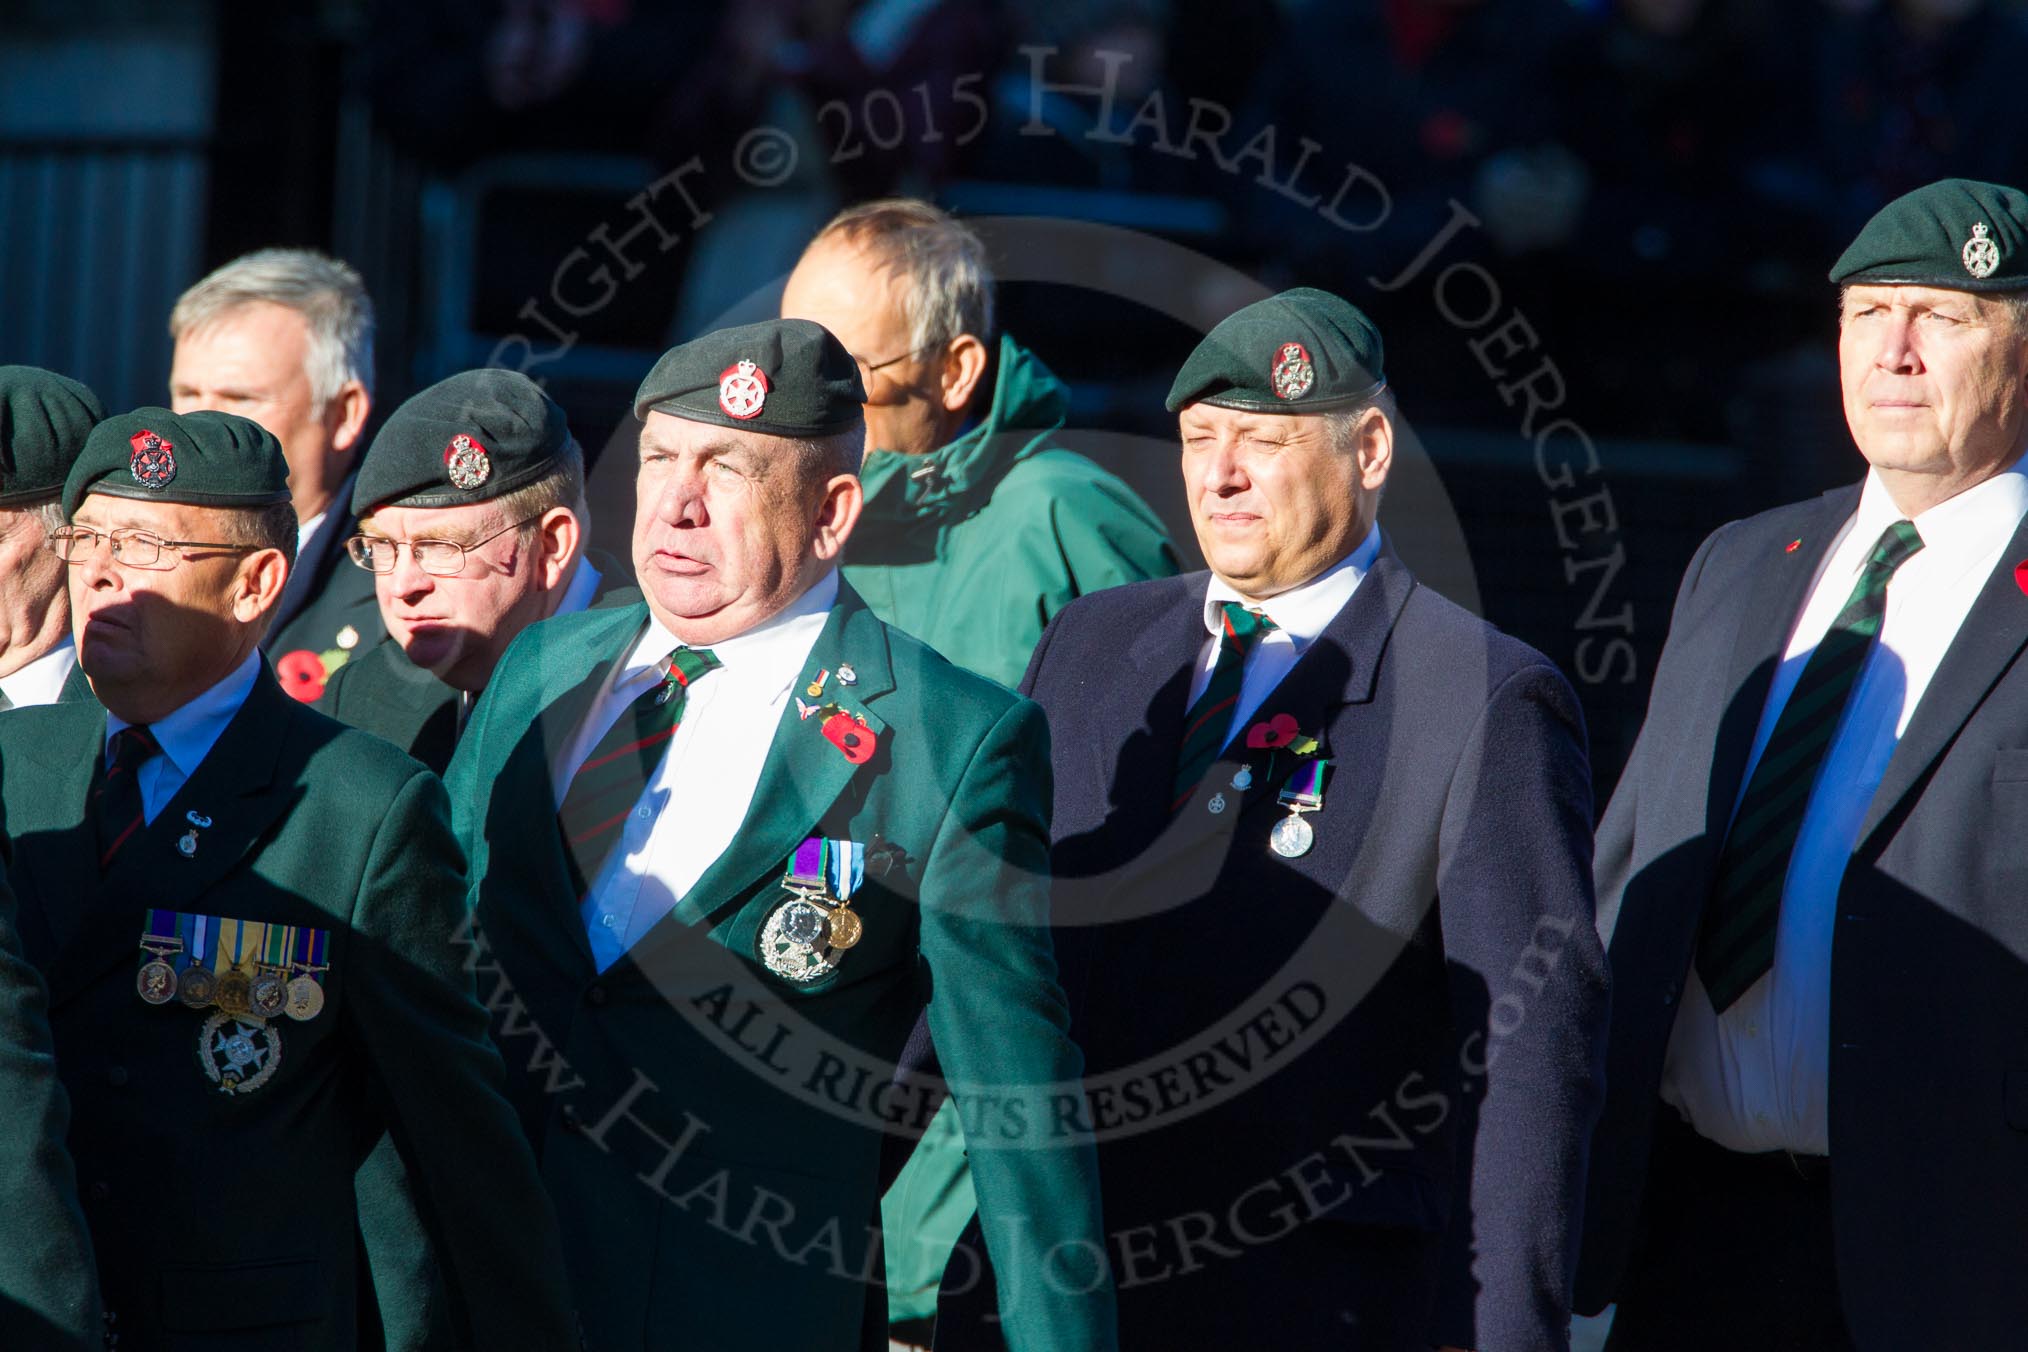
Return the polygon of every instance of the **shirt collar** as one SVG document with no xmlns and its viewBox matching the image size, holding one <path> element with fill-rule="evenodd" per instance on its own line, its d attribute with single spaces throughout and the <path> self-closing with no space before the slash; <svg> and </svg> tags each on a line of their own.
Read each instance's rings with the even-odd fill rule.
<svg viewBox="0 0 2028 1352">
<path fill-rule="evenodd" d="M 1930 570 L 1970 564 L 1999 551 L 2028 515 L 2028 453 L 2004 470 L 1911 518 L 1922 539 Z M 1874 542 L 1896 521 L 1905 519 L 1875 472 L 1868 471 L 1852 530 L 1853 537 L 1864 546 L 1851 565 L 1855 574 L 1863 567 Z"/>
<path fill-rule="evenodd" d="M 588 609 L 595 597 L 602 575 L 581 552 L 571 578 L 555 613 L 559 615 L 572 614 Z"/>
<path fill-rule="evenodd" d="M 1311 580 L 1260 602 L 1250 601 L 1215 574 L 1209 581 L 1202 617 L 1207 631 L 1215 637 L 1223 632 L 1222 605 L 1235 600 L 1264 613 L 1299 648 L 1316 639 L 1341 610 L 1378 557 L 1381 539 L 1376 523 L 1359 546 L 1345 558 Z"/>
<path fill-rule="evenodd" d="M 15 708 L 32 707 L 56 703 L 75 663 L 75 647 L 72 638 L 65 636 L 56 646 L 9 675 L 0 678 L 0 689 Z"/>
<path fill-rule="evenodd" d="M 173 712 L 147 726 L 160 748 L 186 779 L 192 776 L 246 699 L 262 669 L 263 657 L 258 650 L 250 653 L 230 675 Z M 130 724 L 108 711 L 106 735 L 108 754 L 112 737 Z"/>
<path fill-rule="evenodd" d="M 707 646 L 723 668 L 739 671 L 741 684 L 774 697 L 794 683 L 839 594 L 839 576 L 835 566 L 804 594 L 779 613 L 751 629 Z M 614 689 L 666 671 L 668 657 L 683 644 L 651 612 L 647 628 L 630 653 Z"/>
</svg>

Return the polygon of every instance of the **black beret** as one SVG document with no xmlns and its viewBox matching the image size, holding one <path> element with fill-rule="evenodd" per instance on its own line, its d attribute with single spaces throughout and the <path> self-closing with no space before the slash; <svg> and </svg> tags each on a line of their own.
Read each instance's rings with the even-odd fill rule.
<svg viewBox="0 0 2028 1352">
<path fill-rule="evenodd" d="M 1357 307 L 1334 295 L 1311 288 L 1296 288 L 1245 306 L 1214 326 L 1185 361 L 1167 397 L 1166 407 L 1173 414 L 1194 401 L 1247 411 L 1293 414 L 1327 413 L 1351 407 L 1371 398 L 1384 386 L 1382 339 L 1377 329 Z"/>
<path fill-rule="evenodd" d="M 564 453 L 575 448 L 563 410 L 534 381 L 519 372 L 490 368 L 456 374 L 414 395 L 395 410 L 375 438 L 360 465 L 351 501 L 352 512 L 362 516 L 382 506 L 437 508 L 486 502 L 517 490 L 553 471 Z"/>
<path fill-rule="evenodd" d="M 12 365 L 0 366 L 0 507 L 60 494 L 70 469 L 80 454 L 92 427 L 106 416 L 100 400 L 89 388 L 70 378 L 37 367 Z"/>
<path fill-rule="evenodd" d="M 1876 213 L 1834 265 L 1828 277 L 1836 284 L 1920 285 L 1971 292 L 2003 292 L 2028 288 L 2028 195 L 2009 187 L 1963 179 L 1947 179 L 1907 193 Z"/>
<path fill-rule="evenodd" d="M 103 420 L 91 432 L 65 483 L 63 503 L 66 516 L 73 516 L 87 493 L 210 507 L 256 509 L 289 501 L 287 465 L 279 441 L 257 422 L 236 415 L 208 410 L 177 414 L 161 407 L 144 407 Z"/>
<path fill-rule="evenodd" d="M 638 418 L 652 411 L 731 428 L 789 437 L 820 437 L 848 430 L 861 420 L 865 394 L 856 361 L 830 332 L 814 322 L 797 319 L 774 319 L 706 334 L 665 353 L 639 387 L 633 407 Z"/>
</svg>

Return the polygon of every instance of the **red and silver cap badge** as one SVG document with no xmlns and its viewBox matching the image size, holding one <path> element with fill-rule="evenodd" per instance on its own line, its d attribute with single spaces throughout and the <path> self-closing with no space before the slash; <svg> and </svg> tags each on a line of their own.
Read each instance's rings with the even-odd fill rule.
<svg viewBox="0 0 2028 1352">
<path fill-rule="evenodd" d="M 721 409 L 731 417 L 742 420 L 752 419 L 762 412 L 766 396 L 771 388 L 767 376 L 753 361 L 743 359 L 722 371 L 719 384 L 718 398 Z"/>
<path fill-rule="evenodd" d="M 492 466 L 489 452 L 480 442 L 466 434 L 458 434 L 449 442 L 444 452 L 447 475 L 452 484 L 462 490 L 473 490 L 483 485 L 490 477 Z"/>
<path fill-rule="evenodd" d="M 1315 383 L 1315 371 L 1310 355 L 1301 343 L 1289 342 L 1281 345 L 1277 352 L 1271 375 L 1271 383 L 1274 394 L 1282 400 L 1297 400 L 1310 392 Z"/>
<path fill-rule="evenodd" d="M 133 478 L 144 487 L 158 491 L 165 487 L 174 479 L 177 467 L 173 453 L 173 444 L 150 430 L 144 429 L 130 437 L 131 455 L 129 468 Z"/>
</svg>

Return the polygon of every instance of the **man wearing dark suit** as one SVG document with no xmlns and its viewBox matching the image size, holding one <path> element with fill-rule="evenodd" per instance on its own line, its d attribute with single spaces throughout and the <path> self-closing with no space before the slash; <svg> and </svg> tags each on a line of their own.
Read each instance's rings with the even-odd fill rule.
<svg viewBox="0 0 2028 1352">
<path fill-rule="evenodd" d="M 373 576 L 381 617 L 392 640 L 333 672 L 319 705 L 329 715 L 387 739 L 441 774 L 447 769 L 467 715 L 510 643 L 532 622 L 602 604 L 629 605 L 640 598 L 616 560 L 584 551 L 589 525 L 584 496 L 584 458 L 560 407 L 522 373 L 486 368 L 455 375 L 412 397 L 392 414 L 365 456 L 354 484 L 351 506 L 361 530 L 346 543 L 353 562 Z"/>
<path fill-rule="evenodd" d="M 70 1136 L 110 1323 L 127 1347 L 349 1349 L 358 1346 L 353 1171 L 385 1126 L 418 1177 L 465 1336 L 484 1347 L 571 1347 L 574 1338 L 553 1217 L 500 1086 L 501 1069 L 458 945 L 465 879 L 440 781 L 397 750 L 291 702 L 256 648 L 282 587 L 296 536 L 280 445 L 256 423 L 231 415 L 146 408 L 99 423 L 69 476 L 55 549 L 67 562 L 78 654 L 102 703 L 49 705 L 0 718 L 0 791 L 27 956 L 47 979 L 57 1064 L 74 1109 Z"/>
<path fill-rule="evenodd" d="M 305 703 L 317 700 L 330 674 L 386 637 L 370 582 L 347 562 L 345 542 L 358 528 L 350 510 L 354 454 L 372 410 L 374 310 L 359 275 L 348 264 L 310 250 L 269 248 L 233 259 L 190 287 L 177 301 L 169 321 L 175 346 L 170 381 L 171 406 L 178 414 L 207 408 L 251 418 L 276 435 L 288 460 L 290 493 L 299 524 L 297 557 L 264 644 L 286 692 Z"/>
<path fill-rule="evenodd" d="M 1599 831 L 1598 882 L 1616 989 L 1606 1106 L 1595 1147 L 1579 1307 L 1619 1302 L 1611 1346 L 1623 1349 L 1951 1348 L 2016 1345 L 2028 1323 L 2028 1034 L 2028 923 L 2020 842 L 2028 821 L 2028 678 L 2018 662 L 2028 626 L 2028 479 L 2021 457 L 2028 440 L 2028 197 L 2012 189 L 1954 179 L 1911 192 L 1874 216 L 1830 273 L 1841 290 L 1838 350 L 1846 421 L 1869 470 L 1862 484 L 1722 527 L 1696 553 L 1682 583 L 1642 734 Z"/>
<path fill-rule="evenodd" d="M 1051 1136 L 1042 1095 L 1076 1104 L 1081 1059 L 1070 1039 L 1047 928 L 1047 733 L 1037 709 L 878 621 L 837 578 L 837 561 L 861 508 L 862 387 L 852 358 L 829 332 L 805 320 L 777 320 L 709 334 L 666 353 L 642 385 L 634 560 L 646 603 L 561 617 L 529 628 L 509 651 L 476 708 L 449 775 L 458 831 L 472 857 L 478 948 L 515 1097 L 557 1207 L 590 1341 L 598 1349 L 886 1347 L 877 1223 L 882 1149 L 890 1128 L 921 1130 L 939 1099 L 890 1093 L 895 1063 L 924 1004 L 973 1148 L 978 1193 L 994 1253 L 1021 1275 L 1000 1304 L 1009 1340 L 1017 1348 L 1108 1349 L 1115 1339 L 1089 1143 Z"/>
<path fill-rule="evenodd" d="M 62 525 L 62 486 L 92 427 L 105 415 L 99 400 L 86 386 L 53 372 L 26 366 L 0 366 L 0 711 L 90 696 L 89 687 L 75 660 L 63 564 L 46 548 L 49 532 Z"/>
<path fill-rule="evenodd" d="M 1355 1348 L 1374 1352 L 1567 1347 L 1569 1289 L 1606 1013 L 1603 958 L 1592 927 L 1589 794 L 1583 726 L 1572 688 L 1546 659 L 1417 584 L 1375 525 L 1396 426 L 1377 331 L 1341 298 L 1300 288 L 1243 308 L 1214 328 L 1182 368 L 1167 403 L 1180 416 L 1183 480 L 1209 572 L 1125 586 L 1074 601 L 1047 630 L 1023 685 L 1049 715 L 1054 752 L 1056 909 L 1069 989 L 1083 1046 L 1125 1345 L 1144 1347 Z"/>
<path fill-rule="evenodd" d="M 6 1236 L 0 1244 L 0 1347 L 72 1352 L 101 1346 L 101 1315 L 90 1242 L 76 1194 L 75 1172 L 64 1144 L 69 1121 L 68 1102 L 56 1070 L 46 1013 L 46 993 L 38 974 L 23 960 L 13 895 L 6 882 L 7 836 L 0 822 L 0 1215 Z"/>
</svg>

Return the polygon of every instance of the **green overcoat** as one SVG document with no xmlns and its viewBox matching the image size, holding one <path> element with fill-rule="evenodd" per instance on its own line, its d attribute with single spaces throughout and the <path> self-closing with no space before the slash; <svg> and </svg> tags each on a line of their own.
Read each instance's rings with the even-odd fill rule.
<svg viewBox="0 0 2028 1352">
<path fill-rule="evenodd" d="M 1113 1347 L 1113 1303 L 1089 1144 L 1062 1137 L 1024 1091 L 1051 1084 L 1080 1101 L 1081 1056 L 1069 1038 L 1047 921 L 1048 731 L 1036 708 L 883 624 L 843 587 L 796 692 L 832 672 L 824 690 L 875 742 L 870 757 L 856 764 L 792 703 L 784 711 L 742 828 L 669 913 L 602 974 L 595 969 L 557 823 L 552 763 L 585 717 L 607 673 L 647 624 L 647 606 L 585 612 L 532 626 L 509 651 L 470 720 L 449 777 L 459 835 L 473 861 L 474 903 L 487 947 L 478 971 L 522 1119 L 536 1144 L 593 1348 L 744 1349 L 886 1347 L 876 1224 L 886 1120 L 918 1131 L 936 1109 L 935 1097 L 888 1090 L 894 1065 L 923 1005 L 973 1144 L 974 1173 L 990 1251 L 1033 1279 L 1002 1287 L 1007 1338 L 1015 1349 Z M 867 875 L 853 902 L 865 931 L 831 974 L 799 986 L 772 975 L 755 957 L 790 857 L 812 835 L 868 846 Z"/>
<path fill-rule="evenodd" d="M 68 1352 L 101 1346 L 101 1317 L 92 1251 L 76 1192 L 75 1173 L 64 1144 L 69 1122 L 68 1102 L 57 1073 L 46 1012 L 46 994 L 39 976 L 24 960 L 16 926 L 16 904 L 6 882 L 7 836 L 0 828 L 0 1228 L 0 1347 Z"/>
<path fill-rule="evenodd" d="M 420 1179 L 429 1222 L 449 1268 L 460 1321 L 480 1347 L 566 1348 L 575 1338 L 553 1218 L 500 1088 L 501 1069 L 465 964 L 465 876 L 439 779 L 391 747 L 294 703 L 266 669 L 197 771 L 99 878 L 89 800 L 103 760 L 106 711 L 84 702 L 21 710 L 0 721 L 0 783 L 27 956 L 47 979 L 58 1068 L 74 1109 L 70 1137 L 106 1305 L 125 1345 L 156 1349 L 351 1349 L 358 1344 L 354 1171 L 386 1121 Z M 329 930 L 324 1009 L 308 1021 L 273 1020 L 282 1045 L 270 1080 L 250 1092 L 226 1094 L 201 1070 L 203 1010 L 145 1004 L 135 992 L 145 907 Z"/>
<path fill-rule="evenodd" d="M 844 576 L 879 618 L 922 640 L 953 663 L 1014 688 L 1045 626 L 1068 602 L 1088 592 L 1178 572 L 1178 560 L 1160 520 L 1130 487 L 1089 459 L 1053 443 L 1069 409 L 1067 389 L 1037 358 L 1005 335 L 1000 339 L 992 404 L 977 426 L 928 456 L 873 450 L 864 464 L 865 511 L 847 547 Z"/>
</svg>

